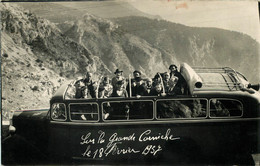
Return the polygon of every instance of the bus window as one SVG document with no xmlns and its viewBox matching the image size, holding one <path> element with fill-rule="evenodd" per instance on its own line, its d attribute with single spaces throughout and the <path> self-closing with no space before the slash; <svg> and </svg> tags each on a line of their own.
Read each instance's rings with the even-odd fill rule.
<svg viewBox="0 0 260 166">
<path fill-rule="evenodd" d="M 206 117 L 207 104 L 207 100 L 203 99 L 183 99 L 179 100 L 160 100 L 156 102 L 157 104 L 157 117 L 158 119 L 169 118 L 195 118 Z"/>
<path fill-rule="evenodd" d="M 85 104 L 71 104 L 69 105 L 70 111 L 70 117 L 73 122 L 73 120 L 80 121 L 97 121 L 99 120 L 98 115 L 98 105 L 95 103 L 87 103 Z"/>
<path fill-rule="evenodd" d="M 243 107 L 242 103 L 236 100 L 228 99 L 211 99 L 210 102 L 210 117 L 238 117 L 242 116 L 243 111 Z"/>
<path fill-rule="evenodd" d="M 105 102 L 102 104 L 103 112 L 103 116 L 104 120 L 126 120 L 145 119 L 152 119 L 153 117 L 153 101 L 119 101 L 117 102 Z"/>
</svg>

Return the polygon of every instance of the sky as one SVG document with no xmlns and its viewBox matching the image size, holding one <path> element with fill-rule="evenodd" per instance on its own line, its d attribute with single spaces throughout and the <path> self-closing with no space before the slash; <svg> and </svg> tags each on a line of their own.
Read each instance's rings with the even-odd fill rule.
<svg viewBox="0 0 260 166">
<path fill-rule="evenodd" d="M 162 0 L 127 0 L 132 6 L 141 11 L 153 15 L 158 15 L 164 19 L 170 21 L 183 24 L 188 26 L 205 27 L 214 27 L 229 30 L 241 32 L 250 35 L 254 39 L 260 42 L 260 26 L 259 22 L 258 1 L 194 1 L 184 1 Z"/>
</svg>

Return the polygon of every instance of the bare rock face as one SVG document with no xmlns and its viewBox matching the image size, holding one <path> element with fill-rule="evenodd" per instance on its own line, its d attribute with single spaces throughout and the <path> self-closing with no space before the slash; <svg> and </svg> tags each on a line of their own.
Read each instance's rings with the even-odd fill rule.
<svg viewBox="0 0 260 166">
<path fill-rule="evenodd" d="M 80 43 L 82 45 L 91 51 L 95 55 L 99 57 L 106 65 L 110 71 L 115 71 L 118 67 L 124 71 L 125 76 L 127 76 L 135 70 L 140 70 L 144 76 L 148 77 L 152 77 L 159 71 L 163 72 L 168 70 L 169 64 L 175 62 L 176 64 L 176 59 L 172 56 L 166 60 L 163 59 L 163 55 L 161 51 L 155 48 L 150 44 L 143 39 L 140 38 L 125 31 L 117 24 L 109 20 L 97 17 L 90 14 L 85 14 L 82 19 L 75 22 L 71 27 L 65 34 L 76 42 Z"/>
<path fill-rule="evenodd" d="M 175 64 L 182 62 L 186 62 L 193 66 L 216 67 L 231 67 L 242 73 L 252 82 L 259 82 L 260 80 L 259 72 L 260 68 L 259 53 L 260 43 L 249 36 L 242 33 L 238 32 L 215 28 L 208 28 L 190 27 L 168 21 L 155 19 L 151 19 L 144 17 L 128 16 L 130 17 L 123 17 L 112 20 L 119 25 L 125 31 L 130 33 L 144 40 L 162 53 L 163 59 L 171 63 L 171 58 L 176 58 Z"/>
<path fill-rule="evenodd" d="M 78 75 L 83 75 L 85 72 L 90 71 L 96 73 L 111 73 L 100 59 L 91 54 L 91 52 L 82 46 L 63 35 L 57 27 L 47 20 L 36 17 L 35 15 L 18 7 L 13 4 L 1 4 L 2 26 L 2 32 L 1 36 L 2 40 L 2 93 L 5 100 L 3 100 L 4 111 L 26 109 L 48 108 L 50 99 L 60 85 L 64 82 L 74 78 Z"/>
</svg>

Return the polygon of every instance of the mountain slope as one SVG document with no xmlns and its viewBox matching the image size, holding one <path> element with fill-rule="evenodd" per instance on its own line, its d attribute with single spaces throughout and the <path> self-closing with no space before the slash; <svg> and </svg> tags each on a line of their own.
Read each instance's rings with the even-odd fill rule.
<svg viewBox="0 0 260 166">
<path fill-rule="evenodd" d="M 114 21 L 118 24 L 127 32 L 137 36 L 145 40 L 155 48 L 166 51 L 174 56 L 181 62 L 186 62 L 192 65 L 199 66 L 217 67 L 222 66 L 228 66 L 243 73 L 248 77 L 250 81 L 259 82 L 260 78 L 255 76 L 260 72 L 259 58 L 260 44 L 247 35 L 241 33 L 213 28 L 199 28 L 189 27 L 179 24 L 172 23 L 167 21 L 150 19 L 142 17 L 133 17 L 116 18 Z"/>
<path fill-rule="evenodd" d="M 176 60 L 174 56 L 170 56 L 170 54 L 166 53 L 168 58 L 164 58 L 162 52 L 157 49 L 153 48 L 153 46 L 142 39 L 129 33 L 125 33 L 122 28 L 118 25 L 109 20 L 97 17 L 90 14 L 86 14 L 81 21 L 80 19 L 64 34 L 78 43 L 79 43 L 90 50 L 93 54 L 99 57 L 106 65 L 111 71 L 115 71 L 117 67 L 124 70 L 125 76 L 132 73 L 135 69 L 142 71 L 146 76 L 150 77 L 154 76 L 157 72 L 162 71 L 167 71 L 168 66 Z"/>
<path fill-rule="evenodd" d="M 12 4 L 1 4 L 2 28 L 1 41 L 2 49 L 2 90 L 3 108 L 6 110 L 12 110 L 33 108 L 48 107 L 50 98 L 59 86 L 65 81 L 83 74 L 87 71 L 95 72 L 97 77 L 102 73 L 111 73 L 99 58 L 92 55 L 90 51 L 63 35 L 58 28 L 47 20 L 38 18 L 33 14 L 18 7 Z"/>
</svg>

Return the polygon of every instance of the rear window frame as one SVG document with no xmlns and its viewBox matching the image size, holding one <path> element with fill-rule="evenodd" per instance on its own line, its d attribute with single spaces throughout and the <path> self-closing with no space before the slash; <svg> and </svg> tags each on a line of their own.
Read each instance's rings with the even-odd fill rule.
<svg viewBox="0 0 260 166">
<path fill-rule="evenodd" d="M 244 114 L 244 106 L 242 102 L 240 100 L 232 98 L 210 98 L 208 105 L 208 115 L 210 119 L 231 119 L 242 118 Z M 210 107 L 211 100 L 215 100 L 213 99 L 222 100 L 230 100 L 237 101 L 241 104 L 242 108 L 242 112 L 241 116 L 227 116 L 215 117 L 211 117 L 210 114 L 211 111 L 209 110 L 211 110 Z"/>
</svg>

